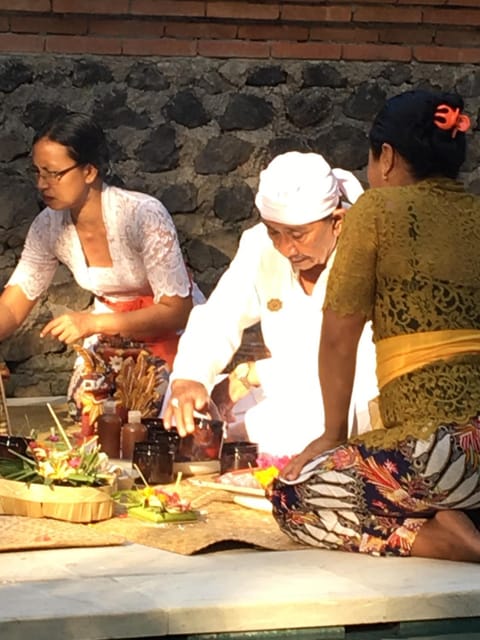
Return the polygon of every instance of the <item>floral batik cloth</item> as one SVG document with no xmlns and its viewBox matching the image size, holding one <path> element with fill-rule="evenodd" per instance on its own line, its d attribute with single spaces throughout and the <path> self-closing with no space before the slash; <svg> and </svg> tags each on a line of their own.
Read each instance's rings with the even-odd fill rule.
<svg viewBox="0 0 480 640">
<path fill-rule="evenodd" d="M 468 512 L 480 508 L 480 417 L 478 416 L 463 424 L 442 424 L 425 439 L 407 436 L 390 449 L 365 444 L 358 439 L 323 454 L 307 465 L 296 481 L 274 480 L 269 498 L 273 505 L 273 514 L 281 529 L 293 539 L 300 543 L 332 550 L 354 551 L 376 555 L 409 556 L 419 528 L 439 510 L 455 509 Z"/>
</svg>

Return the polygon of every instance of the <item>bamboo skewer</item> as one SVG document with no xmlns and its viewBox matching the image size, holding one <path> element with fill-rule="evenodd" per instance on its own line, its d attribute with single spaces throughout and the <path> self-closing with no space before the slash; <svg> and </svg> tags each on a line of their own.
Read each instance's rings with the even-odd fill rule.
<svg viewBox="0 0 480 640">
<path fill-rule="evenodd" d="M 62 437 L 68 449 L 71 450 L 72 446 L 68 437 L 61 423 L 52 407 L 50 403 L 47 402 L 46 405 L 49 410 Z"/>
<path fill-rule="evenodd" d="M 11 426 L 7 405 L 5 391 L 1 374 L 0 377 L 0 398 L 3 408 L 8 435 L 12 435 Z"/>
<path fill-rule="evenodd" d="M 177 473 L 177 476 L 174 488 L 174 491 L 178 493 L 178 492 L 182 478 L 182 473 L 181 471 Z"/>
<path fill-rule="evenodd" d="M 31 426 L 29 418 L 27 413 L 25 413 L 24 416 L 26 425 L 28 429 L 28 433 L 29 437 L 34 437 L 34 431 Z"/>
<path fill-rule="evenodd" d="M 134 468 L 138 473 L 141 479 L 145 485 L 145 487 L 149 487 L 149 483 L 146 480 L 143 474 L 140 469 L 136 463 L 134 463 L 133 466 Z"/>
</svg>

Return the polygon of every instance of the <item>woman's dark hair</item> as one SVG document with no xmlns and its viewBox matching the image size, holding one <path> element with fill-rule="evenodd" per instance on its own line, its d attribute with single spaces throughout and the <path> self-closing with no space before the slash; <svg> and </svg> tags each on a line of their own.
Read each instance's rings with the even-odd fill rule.
<svg viewBox="0 0 480 640">
<path fill-rule="evenodd" d="M 389 99 L 375 118 L 369 134 L 371 152 L 376 159 L 380 156 L 383 143 L 388 143 L 407 161 L 415 178 L 421 179 L 433 176 L 456 178 L 465 159 L 466 149 L 465 132 L 441 129 L 434 123 L 434 117 L 439 105 L 447 105 L 462 112 L 464 106 L 463 99 L 455 94 L 422 90 L 414 90 L 400 94 Z"/>
<path fill-rule="evenodd" d="M 96 167 L 102 180 L 108 181 L 111 174 L 110 159 L 109 151 L 105 135 L 100 126 L 96 124 L 89 115 L 78 112 L 57 112 L 36 134 L 34 138 L 34 144 L 41 139 L 45 138 L 58 143 L 66 147 L 70 156 L 80 165 L 90 164 Z"/>
</svg>

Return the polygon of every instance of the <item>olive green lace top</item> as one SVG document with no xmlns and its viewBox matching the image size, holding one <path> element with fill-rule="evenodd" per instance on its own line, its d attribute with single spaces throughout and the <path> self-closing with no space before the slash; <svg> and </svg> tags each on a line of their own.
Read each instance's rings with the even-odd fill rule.
<svg viewBox="0 0 480 640">
<path fill-rule="evenodd" d="M 462 185 L 455 181 L 441 178 L 424 180 L 406 187 L 386 187 L 368 190 L 347 213 L 328 284 L 325 306 L 340 314 L 362 313 L 373 322 L 374 341 L 406 333 L 452 329 L 480 329 L 480 198 L 466 193 Z M 379 403 L 382 420 L 387 430 L 373 431 L 360 439 L 374 444 L 381 443 L 387 446 L 408 435 L 427 436 L 442 422 L 464 421 L 480 412 L 480 355 L 467 354 L 452 358 L 448 361 L 440 360 L 395 379 L 381 390 Z"/>
</svg>

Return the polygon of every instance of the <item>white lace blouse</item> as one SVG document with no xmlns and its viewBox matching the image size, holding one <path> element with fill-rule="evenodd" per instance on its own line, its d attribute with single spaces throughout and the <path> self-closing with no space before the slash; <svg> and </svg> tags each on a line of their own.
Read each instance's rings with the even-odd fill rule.
<svg viewBox="0 0 480 640">
<path fill-rule="evenodd" d="M 102 192 L 102 211 L 112 263 L 112 267 L 88 267 L 78 235 L 68 210 L 57 211 L 47 207 L 40 212 L 31 225 L 20 260 L 7 285 L 19 285 L 29 299 L 34 300 L 46 291 L 52 280 L 59 262 L 65 264 L 71 271 L 77 283 L 84 289 L 113 301 L 131 299 L 138 296 L 152 295 L 157 303 L 163 295 L 184 297 L 189 295 L 190 283 L 179 245 L 175 227 L 168 211 L 157 199 L 145 194 L 104 185 Z"/>
</svg>

